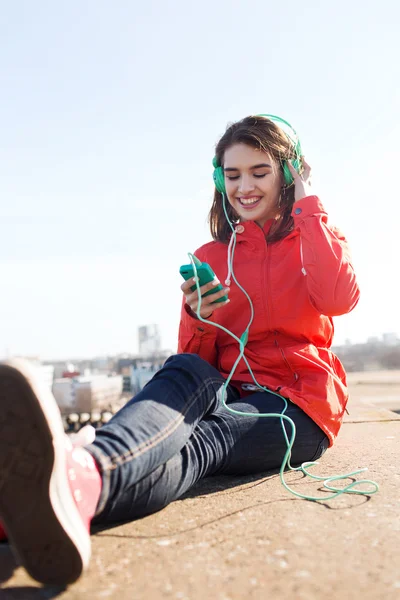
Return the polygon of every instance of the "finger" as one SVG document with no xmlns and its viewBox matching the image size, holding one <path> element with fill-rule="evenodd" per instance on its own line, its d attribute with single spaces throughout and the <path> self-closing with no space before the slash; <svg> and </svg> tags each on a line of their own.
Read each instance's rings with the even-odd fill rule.
<svg viewBox="0 0 400 600">
<path fill-rule="evenodd" d="M 205 294 L 210 291 L 214 292 L 215 291 L 221 291 L 215 288 L 220 285 L 220 281 L 215 281 L 205 284 L 199 288 L 201 297 L 202 296 L 203 298 Z M 198 291 L 195 281 L 188 286 L 184 292 L 187 297 L 192 297 L 198 298 Z M 195 289 L 193 290 L 193 286 Z"/>
<path fill-rule="evenodd" d="M 196 282 L 198 281 L 198 277 L 197 276 L 189 279 L 183 282 L 181 286 L 181 290 L 186 294 L 188 293 L 192 293 L 192 292 L 191 288 L 196 287 Z M 214 284 L 217 285 L 217 284 L 218 283 Z"/>
<path fill-rule="evenodd" d="M 181 289 L 185 294 L 189 292 L 193 286 L 196 286 L 196 278 L 194 277 L 183 282 L 181 286 L 180 285 Z M 202 295 L 206 292 L 212 289 L 220 284 L 220 282 L 217 277 L 214 280 L 202 286 L 200 286 L 200 290 Z"/>
<path fill-rule="evenodd" d="M 200 311 L 200 315 L 204 318 L 208 318 L 212 315 L 214 311 L 223 307 L 230 303 L 229 297 L 226 301 L 222 302 L 215 303 L 209 306 L 205 307 L 202 306 Z M 193 312 L 197 313 L 197 309 L 198 309 L 197 305 L 196 305 L 189 307 L 191 308 Z"/>
<path fill-rule="evenodd" d="M 310 167 L 310 166 L 306 159 L 304 155 L 301 155 L 301 160 L 304 166 L 306 166 Z"/>
<path fill-rule="evenodd" d="M 298 173 L 291 163 L 291 161 L 287 161 L 287 163 L 289 170 L 293 177 L 295 179 L 299 178 L 299 174 Z"/>
<path fill-rule="evenodd" d="M 230 299 L 228 298 L 226 301 L 217 303 L 212 305 L 214 311 L 215 310 L 219 309 L 225 306 L 230 303 Z"/>
<path fill-rule="evenodd" d="M 202 296 L 202 307 L 207 308 L 205 307 L 210 307 L 215 301 L 224 296 L 228 296 L 229 294 L 230 289 L 228 288 L 223 288 L 223 289 L 216 292 L 212 294 L 206 296 L 206 297 Z M 198 297 L 195 291 L 190 298 L 189 302 L 190 301 L 197 304 L 198 302 Z"/>
<path fill-rule="evenodd" d="M 194 284 L 195 286 L 195 282 L 194 278 L 190 278 L 192 279 L 185 280 L 180 287 L 180 288 L 184 294 L 188 293 L 188 292 Z"/>
<path fill-rule="evenodd" d="M 220 298 L 224 297 L 224 296 L 228 297 L 230 292 L 230 288 L 228 287 L 224 287 L 223 289 L 213 294 L 208 295 L 204 300 L 208 301 L 208 303 L 214 305 L 214 302 Z"/>
<path fill-rule="evenodd" d="M 224 288 L 216 292 L 205 297 L 202 297 L 201 305 L 203 310 L 210 309 L 214 309 L 214 302 L 220 298 L 224 296 L 229 296 L 230 288 Z M 198 302 L 197 290 L 185 298 L 187 302 L 193 310 L 197 310 Z"/>
<path fill-rule="evenodd" d="M 220 283 L 219 279 L 216 276 L 215 279 L 212 281 L 201 286 L 200 287 L 201 295 L 203 295 L 207 292 L 211 290 L 214 290 Z"/>
<path fill-rule="evenodd" d="M 306 161 L 304 156 L 302 156 L 301 159 L 302 159 L 303 169 L 303 176 L 304 174 L 308 177 L 311 173 L 311 167 L 307 161 Z"/>
</svg>

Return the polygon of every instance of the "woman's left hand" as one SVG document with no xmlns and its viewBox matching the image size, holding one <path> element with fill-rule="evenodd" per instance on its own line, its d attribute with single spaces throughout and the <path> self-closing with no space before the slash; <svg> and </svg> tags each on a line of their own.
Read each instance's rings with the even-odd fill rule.
<svg viewBox="0 0 400 600">
<path fill-rule="evenodd" d="M 287 163 L 290 171 L 294 180 L 295 190 L 295 202 L 296 202 L 307 196 L 313 195 L 311 187 L 311 168 L 302 155 L 301 160 L 303 167 L 303 171 L 301 175 L 297 172 L 290 162 Z"/>
</svg>

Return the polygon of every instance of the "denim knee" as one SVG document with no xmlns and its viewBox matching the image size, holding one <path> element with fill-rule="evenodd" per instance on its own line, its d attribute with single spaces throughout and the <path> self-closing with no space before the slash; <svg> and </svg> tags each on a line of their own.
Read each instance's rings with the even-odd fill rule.
<svg viewBox="0 0 400 600">
<path fill-rule="evenodd" d="M 207 369 L 215 370 L 218 373 L 220 373 L 205 360 L 198 355 L 193 353 L 178 353 L 170 356 L 164 363 L 164 367 L 171 366 L 177 366 L 183 368 L 181 369 L 195 370 L 195 371 Z"/>
</svg>

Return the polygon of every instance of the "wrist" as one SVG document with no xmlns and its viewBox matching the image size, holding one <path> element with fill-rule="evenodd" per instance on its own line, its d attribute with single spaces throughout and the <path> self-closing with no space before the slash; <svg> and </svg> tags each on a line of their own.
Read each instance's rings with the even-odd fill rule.
<svg viewBox="0 0 400 600">
<path fill-rule="evenodd" d="M 207 315 L 200 315 L 203 317 L 201 318 L 208 319 L 212 316 L 213 312 L 212 312 Z"/>
<path fill-rule="evenodd" d="M 186 312 L 193 318 L 199 320 L 196 312 L 191 308 L 189 304 L 186 304 Z M 200 313 L 202 318 L 207 319 L 211 317 L 213 313 L 213 311 L 211 311 L 207 316 Z"/>
</svg>

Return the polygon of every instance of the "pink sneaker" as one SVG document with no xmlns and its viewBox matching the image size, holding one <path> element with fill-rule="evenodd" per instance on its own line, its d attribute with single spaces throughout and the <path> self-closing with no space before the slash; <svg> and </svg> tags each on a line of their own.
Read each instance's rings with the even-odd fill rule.
<svg viewBox="0 0 400 600">
<path fill-rule="evenodd" d="M 65 434 L 57 405 L 50 391 L 41 385 L 32 367 L 24 361 L 11 361 L 0 365 L 0 517 L 5 526 L 12 547 L 18 556 L 21 563 L 33 578 L 45 584 L 61 585 L 75 582 L 88 565 L 91 553 L 90 532 L 90 522 L 95 513 L 101 490 L 101 476 L 93 458 L 84 448 L 73 448 L 72 443 Z"/>
</svg>

